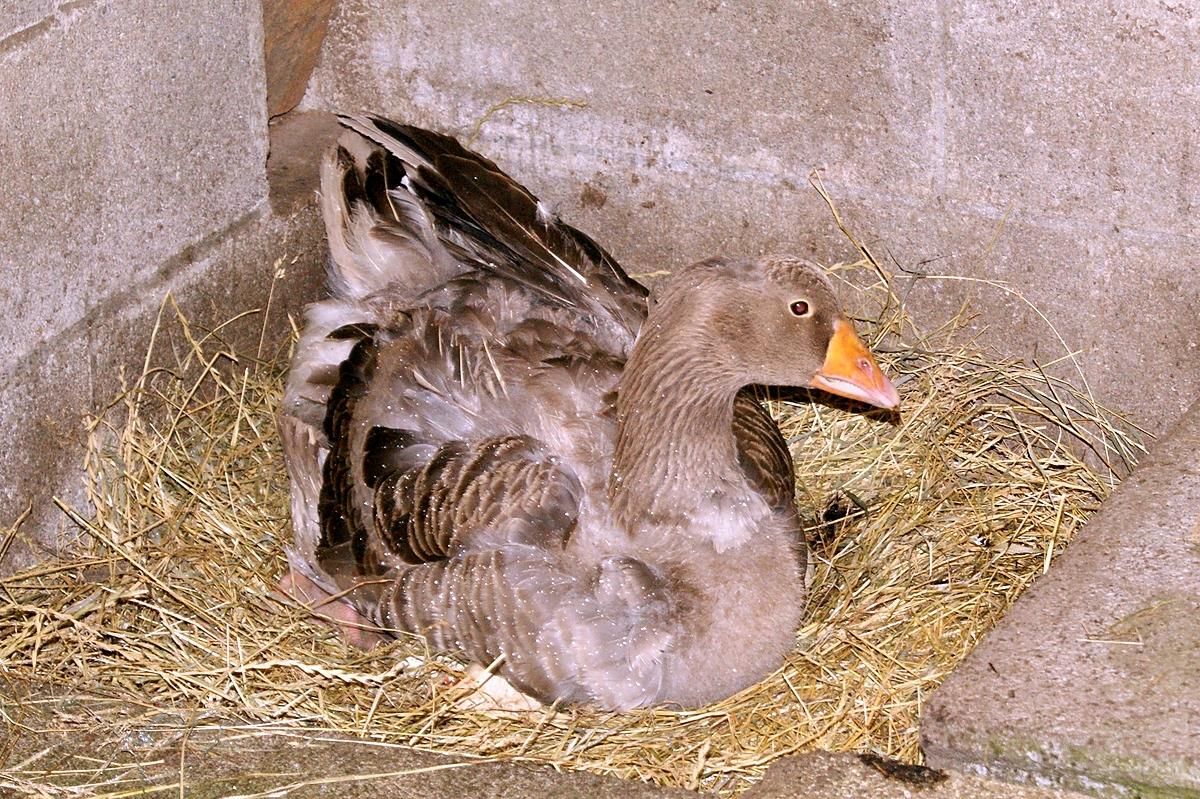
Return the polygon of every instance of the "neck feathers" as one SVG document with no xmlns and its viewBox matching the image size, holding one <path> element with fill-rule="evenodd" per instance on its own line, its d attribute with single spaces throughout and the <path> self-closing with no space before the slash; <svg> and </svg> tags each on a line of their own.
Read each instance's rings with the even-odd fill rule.
<svg viewBox="0 0 1200 799">
<path fill-rule="evenodd" d="M 738 463 L 736 443 L 732 432 L 733 402 L 741 383 L 707 350 L 701 337 L 668 328 L 652 313 L 628 361 L 620 382 L 618 404 L 618 435 L 608 489 L 615 518 L 633 536 L 648 528 L 669 526 L 711 538 L 719 550 L 733 545 L 747 536 L 767 506 L 749 486 Z"/>
</svg>

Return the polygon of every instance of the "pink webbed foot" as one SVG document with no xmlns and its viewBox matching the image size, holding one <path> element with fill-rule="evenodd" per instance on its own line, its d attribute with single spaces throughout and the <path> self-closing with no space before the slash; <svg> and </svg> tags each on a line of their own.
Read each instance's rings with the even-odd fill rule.
<svg viewBox="0 0 1200 799">
<path fill-rule="evenodd" d="M 277 589 L 277 594 L 308 609 L 321 621 L 336 630 L 345 643 L 367 651 L 389 640 L 371 621 L 358 612 L 348 603 L 332 595 L 309 578 L 292 567 L 280 580 Z"/>
</svg>

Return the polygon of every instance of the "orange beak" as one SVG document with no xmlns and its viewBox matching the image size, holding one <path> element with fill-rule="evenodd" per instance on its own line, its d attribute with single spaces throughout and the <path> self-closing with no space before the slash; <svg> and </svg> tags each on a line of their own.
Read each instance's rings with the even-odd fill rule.
<svg viewBox="0 0 1200 799">
<path fill-rule="evenodd" d="M 899 405 L 899 397 L 894 386 L 882 372 L 871 354 L 856 334 L 850 322 L 839 318 L 834 324 L 834 335 L 829 344 L 824 364 L 811 380 L 809 386 L 886 409 L 893 409 Z"/>
</svg>

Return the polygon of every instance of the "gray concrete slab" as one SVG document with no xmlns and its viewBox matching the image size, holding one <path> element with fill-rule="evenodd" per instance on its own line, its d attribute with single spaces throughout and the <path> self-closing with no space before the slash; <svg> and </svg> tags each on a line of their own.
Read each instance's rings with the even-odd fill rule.
<svg viewBox="0 0 1200 799">
<path fill-rule="evenodd" d="M 163 295 L 172 290 L 202 327 L 265 300 L 273 264 L 300 225 L 303 203 L 276 217 L 267 212 L 267 140 L 260 4 L 254 0 L 222 0 L 199 4 L 173 0 L 81 0 L 47 3 L 19 0 L 0 11 L 0 181 L 9 200 L 0 205 L 0 301 L 5 309 L 0 321 L 0 422 L 9 433 L 0 461 L 0 529 L 7 528 L 31 505 L 32 513 L 0 558 L 0 569 L 14 568 L 69 541 L 71 532 L 49 500 L 55 494 L 76 505 L 81 502 L 82 417 L 116 393 L 121 367 L 139 370 L 146 338 Z M 303 245 L 310 269 L 293 268 L 294 292 L 275 299 L 276 310 L 294 310 L 316 291 L 319 229 L 310 206 L 302 226 L 313 232 Z"/>
<path fill-rule="evenodd" d="M 769 767 L 762 781 L 743 794 L 744 799 L 910 799 L 917 797 L 924 799 L 1085 799 L 1083 794 L 1050 788 L 1014 785 L 970 775 L 905 765 L 872 756 L 816 751 L 778 761 Z"/>
<path fill-rule="evenodd" d="M 592 113 L 573 115 L 557 134 L 587 153 L 638 150 L 667 169 L 758 176 L 793 172 L 803 176 L 815 165 L 826 164 L 832 180 L 854 185 L 887 184 L 897 191 L 928 192 L 935 145 L 932 88 L 926 79 L 935 45 L 926 34 L 926 10 L 880 0 L 857 3 L 832 15 L 822 5 L 698 3 L 644 5 L 630 2 L 587 3 L 572 13 L 545 14 L 537 3 L 421 2 L 397 6 L 387 0 L 353 0 L 336 8 L 323 59 L 314 75 L 311 94 L 352 110 L 367 98 L 415 122 L 467 130 L 489 107 L 510 97 L 559 97 L 587 103 Z"/>
<path fill-rule="evenodd" d="M 129 705 L 125 721 L 116 702 L 68 700 L 68 709 L 83 719 L 94 713 L 108 723 L 65 730 L 47 720 L 48 698 L 38 692 L 39 705 L 18 704 L 0 692 L 0 707 L 8 719 L 19 719 L 22 726 L 0 723 L 0 794 L 28 796 L 92 795 L 116 786 L 132 795 L 180 795 L 195 799 L 284 796 L 294 799 L 437 799 L 452 797 L 467 799 L 693 799 L 698 794 L 681 789 L 668 789 L 609 776 L 558 770 L 546 765 L 431 753 L 381 741 L 351 738 L 316 729 L 269 729 L 215 716 L 186 719 Z"/>
<path fill-rule="evenodd" d="M 1004 0 L 945 3 L 946 147 L 946 196 L 999 209 L 1011 206 L 1048 219 L 1085 219 L 1110 225 L 1195 235 L 1195 214 L 1200 202 L 1200 151 L 1197 147 L 1195 119 L 1200 115 L 1200 93 L 1185 87 L 1200 70 L 1200 9 L 1193 4 L 1150 5 L 1039 0 L 1016 7 Z"/>
<path fill-rule="evenodd" d="M 259 3 L 245 0 L 194 3 L 183 0 L 114 0 L 104 3 L 84 3 L 0 52 L 0 95 L 6 99 L 0 122 L 0 182 L 11 201 L 0 205 L 0 261 L 7 275 L 0 297 L 7 311 L 0 321 L 0 351 L 19 355 L 76 323 L 107 295 L 149 276 L 166 261 L 265 202 L 266 119 Z"/>
<path fill-rule="evenodd" d="M 1200 406 L 1198 402 L 1079 534 L 1048 574 L 1034 585 L 926 704 L 922 725 L 924 748 L 932 765 L 979 770 L 1006 778 L 1049 782 L 1114 795 L 1153 796 L 1200 796 Z"/>
<path fill-rule="evenodd" d="M 19 720 L 21 726 L 0 724 L 0 789 L 31 796 L 88 793 L 83 787 L 103 780 L 124 790 L 183 794 L 198 799 L 237 796 L 286 796 L 292 799 L 394 797 L 413 799 L 456 797 L 612 799 L 683 799 L 707 794 L 555 768 L 539 763 L 431 753 L 384 741 L 348 737 L 321 730 L 246 724 L 221 716 L 187 717 L 104 699 L 55 698 L 56 690 L 8 684 L 0 694 L 0 715 Z M 1079 794 L 1051 789 L 1017 786 L 973 776 L 904 765 L 880 758 L 843 753 L 812 752 L 774 762 L 762 780 L 742 794 L 749 799 L 912 799 L 1083 799 Z M 64 729 L 72 718 L 102 720 L 77 729 Z"/>
<path fill-rule="evenodd" d="M 1169 234 L 1109 236 L 1110 231 L 1089 225 L 1054 227 L 1042 221 L 1011 217 L 1002 220 L 950 206 L 932 206 L 915 209 L 879 208 L 868 199 L 852 203 L 846 214 L 864 229 L 895 231 L 872 239 L 879 251 L 917 273 L 967 276 L 970 281 L 900 279 L 915 317 L 930 328 L 969 301 L 976 318 L 970 329 L 982 332 L 981 341 L 1000 352 L 1048 362 L 1076 354 L 1051 371 L 1082 384 L 1074 364 L 1079 363 L 1096 398 L 1158 434 L 1182 415 L 1200 392 L 1200 299 L 1200 282 L 1176 276 L 1200 273 L 1200 251 L 1191 237 Z"/>
</svg>

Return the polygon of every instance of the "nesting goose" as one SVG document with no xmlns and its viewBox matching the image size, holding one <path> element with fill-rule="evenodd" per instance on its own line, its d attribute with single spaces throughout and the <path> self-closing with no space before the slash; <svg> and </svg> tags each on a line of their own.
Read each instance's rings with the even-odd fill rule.
<svg viewBox="0 0 1200 799">
<path fill-rule="evenodd" d="M 279 422 L 291 481 L 295 542 L 286 589 L 335 597 L 345 627 L 422 633 L 433 646 L 498 668 L 513 686 L 533 697 L 622 709 L 661 703 L 695 706 L 727 696 L 775 670 L 792 643 L 804 602 L 804 546 L 794 500 L 793 461 L 774 421 L 747 387 L 760 384 L 816 387 L 885 408 L 898 404 L 896 392 L 840 312 L 829 281 L 817 270 L 792 257 L 708 260 L 665 278 L 652 297 L 590 238 L 559 220 L 493 163 L 443 135 L 373 117 L 344 117 L 347 132 L 322 164 L 321 203 L 329 240 L 331 298 L 310 307 L 290 372 Z"/>
</svg>

